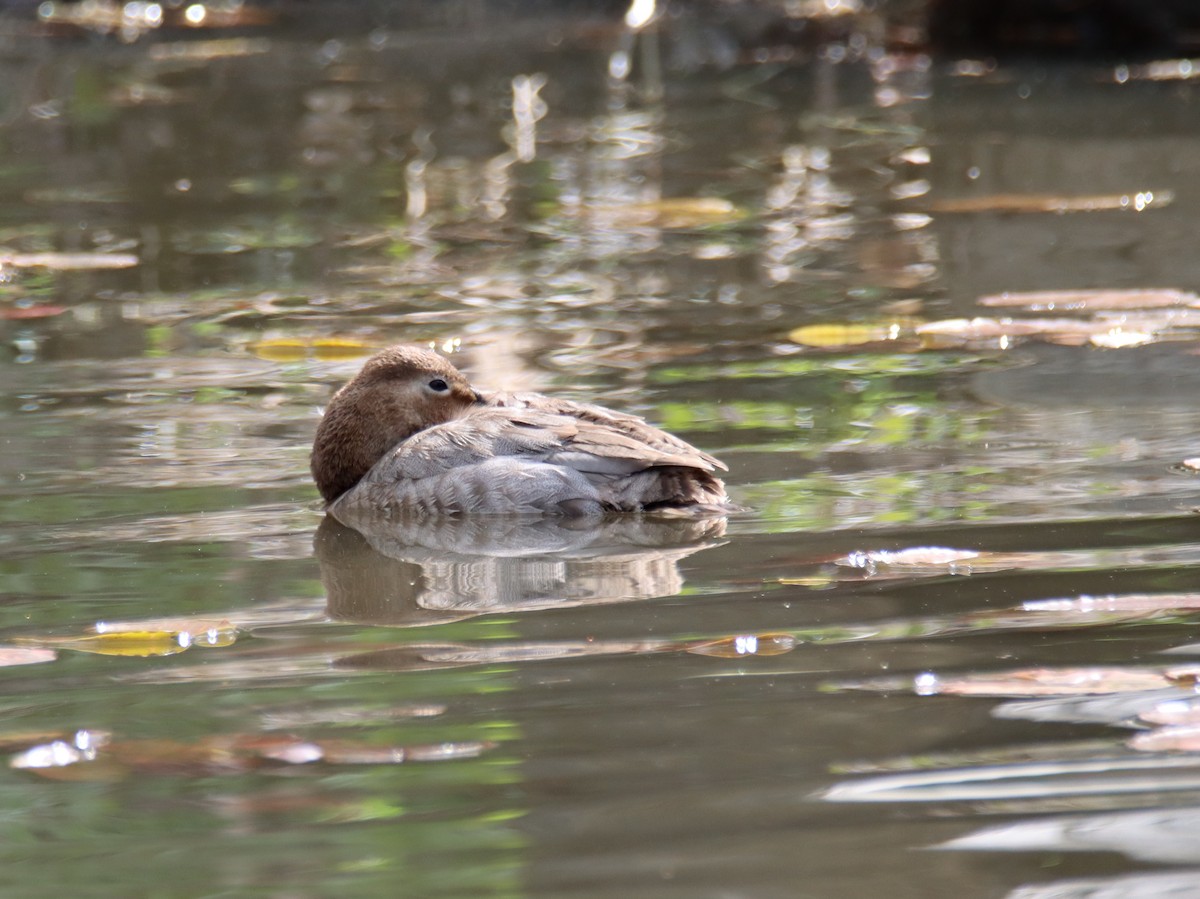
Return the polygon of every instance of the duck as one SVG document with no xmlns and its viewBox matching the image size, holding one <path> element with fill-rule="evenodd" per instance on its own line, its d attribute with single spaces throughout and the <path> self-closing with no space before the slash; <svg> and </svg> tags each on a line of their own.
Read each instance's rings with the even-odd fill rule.
<svg viewBox="0 0 1200 899">
<path fill-rule="evenodd" d="M 636 416 L 592 404 L 534 393 L 481 392 L 445 357 L 423 346 L 395 345 L 377 352 L 330 400 L 316 430 L 310 460 L 311 474 L 329 512 L 343 522 L 359 514 L 406 520 L 475 515 L 527 515 L 583 518 L 622 513 L 661 513 L 665 515 L 721 515 L 734 509 L 716 472 L 728 468 L 723 462 Z"/>
</svg>

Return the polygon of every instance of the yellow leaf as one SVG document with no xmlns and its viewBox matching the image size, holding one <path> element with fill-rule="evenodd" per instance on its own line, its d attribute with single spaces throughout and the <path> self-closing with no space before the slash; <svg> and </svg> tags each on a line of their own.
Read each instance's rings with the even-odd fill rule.
<svg viewBox="0 0 1200 899">
<path fill-rule="evenodd" d="M 890 321 L 852 324 L 828 323 L 804 326 L 790 331 L 787 337 L 795 343 L 816 348 L 828 348 L 850 347 L 896 340 L 914 336 L 919 320 L 901 318 Z"/>
<path fill-rule="evenodd" d="M 110 628 L 105 632 L 79 636 L 32 638 L 20 638 L 14 642 L 43 647 L 50 647 L 102 655 L 125 657 L 167 656 L 182 652 L 194 646 L 209 647 L 231 646 L 236 640 L 236 630 L 227 621 L 216 625 L 193 625 L 183 629 L 145 630 L 123 629 L 116 625 L 102 626 Z"/>
<path fill-rule="evenodd" d="M 251 345 L 251 349 L 258 357 L 274 362 L 294 362 L 303 360 L 310 356 L 322 360 L 339 360 L 366 355 L 377 349 L 374 345 L 351 339 L 331 338 L 280 338 L 260 341 Z"/>
</svg>

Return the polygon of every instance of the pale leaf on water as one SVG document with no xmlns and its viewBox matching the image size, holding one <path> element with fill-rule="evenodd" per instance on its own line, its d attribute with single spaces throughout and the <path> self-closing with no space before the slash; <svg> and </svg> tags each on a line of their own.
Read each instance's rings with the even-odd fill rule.
<svg viewBox="0 0 1200 899">
<path fill-rule="evenodd" d="M 638 203 L 615 205 L 597 205 L 592 211 L 597 217 L 613 223 L 631 226 L 643 225 L 682 230 L 735 223 L 745 217 L 745 213 L 734 204 L 721 198 L 705 197 L 677 197 Z"/>
<path fill-rule="evenodd" d="M 0 668 L 32 664 L 38 664 L 53 661 L 57 658 L 57 654 L 53 649 L 16 646 L 0 646 Z"/>
<path fill-rule="evenodd" d="M 980 297 L 976 302 L 985 307 L 1020 308 L 1030 311 L 1073 311 L 1152 309 L 1184 305 L 1198 301 L 1195 293 L 1172 288 L 1144 288 L 1138 289 L 1055 290 L 1006 292 Z"/>
<path fill-rule="evenodd" d="M 913 547 L 896 551 L 884 550 L 856 551 L 835 560 L 836 565 L 858 569 L 874 574 L 879 567 L 902 569 L 911 569 L 922 572 L 932 570 L 955 574 L 971 573 L 971 563 L 981 560 L 982 555 L 979 551 L 939 547 Z"/>
<path fill-rule="evenodd" d="M 974 213 L 1054 213 L 1116 211 L 1140 211 L 1168 206 L 1174 199 L 1174 192 L 1167 190 L 1142 190 L 1129 193 L 1073 196 L 1065 195 L 1005 193 L 974 197 L 944 199 L 932 202 L 928 208 L 935 213 L 969 214 Z"/>
<path fill-rule="evenodd" d="M 274 45 L 272 41 L 262 38 L 229 38 L 200 41 L 181 41 L 157 43 L 148 49 L 148 56 L 151 60 L 159 62 L 177 62 L 202 63 L 220 59 L 238 58 L 269 53 Z"/>
<path fill-rule="evenodd" d="M 1193 752 L 1200 751 L 1200 723 L 1160 727 L 1153 730 L 1137 734 L 1130 738 L 1126 744 L 1131 748 L 1139 751 L 1154 752 L 1175 752 L 1182 751 Z"/>
<path fill-rule="evenodd" d="M 1150 709 L 1139 711 L 1138 720 L 1147 724 L 1163 726 L 1173 726 L 1194 725 L 1200 727 L 1200 697 L 1188 696 L 1157 703 Z"/>
<path fill-rule="evenodd" d="M 1078 334 L 1085 338 L 1111 328 L 1111 324 L 1092 322 L 1080 319 L 1061 318 L 1051 319 L 1001 319 L 977 317 L 970 319 L 962 318 L 940 320 L 919 325 L 916 329 L 918 335 L 952 337 L 972 340 L 1006 338 L 1052 334 Z"/>
<path fill-rule="evenodd" d="M 1127 81 L 1185 81 L 1200 77 L 1200 60 L 1184 58 L 1156 60 L 1145 64 L 1135 66 L 1121 65 L 1114 72 L 1114 80 L 1121 84 Z"/>
<path fill-rule="evenodd" d="M 1159 689 L 1169 686 L 1170 682 L 1161 668 L 1135 667 L 1096 667 L 1057 668 L 1041 667 L 1020 669 L 1004 672 L 986 672 L 942 677 L 933 672 L 923 672 L 910 679 L 892 677 L 830 684 L 828 689 L 837 690 L 845 689 L 884 692 L 907 689 L 919 695 L 928 696 L 940 695 L 1009 698 L 1103 694 Z"/>
<path fill-rule="evenodd" d="M 1106 694 L 1163 688 L 1169 683 L 1162 669 L 1107 667 L 1090 667 L 1062 668 L 1037 667 L 996 673 L 970 674 L 943 678 L 930 674 L 918 675 L 914 680 L 914 690 L 923 695 L 987 696 L 992 697 L 1059 696 L 1090 694 Z"/>
<path fill-rule="evenodd" d="M 1152 342 L 1156 339 L 1155 335 L 1147 332 L 1128 330 L 1117 327 L 1104 332 L 1091 335 L 1089 339 L 1093 345 L 1104 348 L 1115 349 L 1141 346 Z"/>
<path fill-rule="evenodd" d="M 1152 594 L 1138 593 L 1094 596 L 1090 595 L 1025 601 L 1021 606 L 1022 610 L 1042 612 L 1134 612 L 1176 610 L 1180 611 L 1200 609 L 1200 593 L 1172 593 Z"/>
<path fill-rule="evenodd" d="M 41 267 L 59 271 L 72 270 L 103 270 L 131 268 L 140 264 L 137 255 L 120 253 L 70 253 L 44 252 L 24 254 L 0 254 L 0 266 L 10 266 L 16 268 L 34 268 Z"/>
<path fill-rule="evenodd" d="M 1039 759 L 1026 762 L 912 771 L 850 780 L 833 785 L 820 795 L 827 802 L 1000 802 L 1027 799 L 1044 802 L 1049 799 L 1088 796 L 1102 796 L 1117 793 L 1149 793 L 1166 788 L 1194 790 L 1200 781 L 1196 760 L 1184 757 L 1168 760 L 1111 753 L 1097 757 Z M 953 841 L 937 848 L 952 848 L 961 841 Z"/>
</svg>

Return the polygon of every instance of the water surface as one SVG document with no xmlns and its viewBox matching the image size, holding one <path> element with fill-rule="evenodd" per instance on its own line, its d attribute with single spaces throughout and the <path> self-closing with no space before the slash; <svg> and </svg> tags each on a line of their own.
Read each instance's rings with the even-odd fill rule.
<svg viewBox="0 0 1200 899">
<path fill-rule="evenodd" d="M 1200 486 L 1186 461 L 1196 454 L 1197 256 L 1192 250 L 1200 152 L 1190 67 L 992 66 L 887 50 L 870 20 L 792 39 L 759 21 L 683 15 L 634 34 L 614 15 L 511 16 L 480 6 L 463 19 L 240 22 L 235 30 L 168 28 L 103 35 L 30 12 L 4 18 L 0 112 L 0 749 L 0 885 L 14 895 L 136 895 L 395 896 L 1135 896 L 1196 894 L 1195 577 Z M 373 348 L 401 341 L 439 345 L 482 386 L 546 390 L 644 415 L 724 459 L 741 513 L 722 523 L 624 522 L 584 531 L 562 524 L 452 523 L 405 532 L 325 521 L 306 464 L 318 409 Z M 1089 300 L 984 299 L 1009 292 L 1124 290 Z"/>
</svg>

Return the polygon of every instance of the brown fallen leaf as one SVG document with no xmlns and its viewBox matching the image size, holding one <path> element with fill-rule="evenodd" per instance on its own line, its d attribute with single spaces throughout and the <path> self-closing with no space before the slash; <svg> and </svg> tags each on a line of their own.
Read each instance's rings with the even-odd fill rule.
<svg viewBox="0 0 1200 899">
<path fill-rule="evenodd" d="M 27 320 L 53 317 L 67 312 L 67 307 L 55 305 L 33 305 L 31 306 L 23 306 L 0 309 L 0 320 Z"/>
<path fill-rule="evenodd" d="M 690 653 L 721 658 L 740 658 L 748 656 L 773 656 L 785 654 L 793 650 L 798 642 L 793 635 L 785 633 L 769 633 L 767 634 L 748 634 L 725 637 L 720 639 L 696 642 L 686 646 L 686 651 Z"/>
<path fill-rule="evenodd" d="M 465 741 L 405 746 L 382 746 L 346 740 L 307 740 L 293 735 L 255 734 L 228 734 L 206 737 L 190 743 L 166 739 L 115 741 L 105 735 L 81 730 L 74 737 L 33 746 L 10 758 L 10 768 L 29 771 L 51 779 L 112 781 L 134 774 L 197 776 L 243 773 L 268 767 L 308 765 L 318 763 L 329 765 L 369 765 L 445 761 L 476 757 L 496 745 L 488 741 Z"/>
<path fill-rule="evenodd" d="M 1200 664 L 1173 667 L 1165 672 L 1166 679 L 1171 683 L 1180 686 L 1191 688 L 1200 687 Z"/>
<path fill-rule="evenodd" d="M 1150 208 L 1162 208 L 1174 201 L 1174 192 L 1167 190 L 1144 190 L 1130 193 L 1083 196 L 1073 196 L 1042 194 L 997 194 L 978 197 L 954 198 L 935 201 L 929 205 L 930 211 L 937 213 L 960 214 L 995 212 L 1002 213 L 1056 213 L 1110 211 L 1143 211 Z"/>
</svg>

